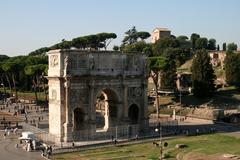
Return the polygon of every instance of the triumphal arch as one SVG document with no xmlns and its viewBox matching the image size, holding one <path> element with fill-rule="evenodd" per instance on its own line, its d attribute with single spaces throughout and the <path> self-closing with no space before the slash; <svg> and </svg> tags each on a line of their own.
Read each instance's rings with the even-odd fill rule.
<svg viewBox="0 0 240 160">
<path fill-rule="evenodd" d="M 141 53 L 130 53 L 126 54 L 121 52 L 107 51 L 85 51 L 73 49 L 66 49 L 62 50 L 53 50 L 48 52 L 49 60 L 48 81 L 49 79 L 49 133 L 59 137 L 58 141 L 63 141 L 65 142 L 72 141 L 72 135 L 75 131 L 86 130 L 96 131 L 97 127 L 101 127 L 103 130 L 107 130 L 111 127 L 118 125 L 129 125 L 134 124 L 139 125 L 140 129 L 148 126 L 147 103 L 147 66 L 146 62 L 147 56 Z"/>
</svg>

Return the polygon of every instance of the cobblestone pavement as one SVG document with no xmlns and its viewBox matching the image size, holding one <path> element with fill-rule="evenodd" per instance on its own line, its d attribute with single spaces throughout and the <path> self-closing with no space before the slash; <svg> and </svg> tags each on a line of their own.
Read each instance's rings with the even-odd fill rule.
<svg viewBox="0 0 240 160">
<path fill-rule="evenodd" d="M 0 135 L 0 159 L 3 160 L 42 160 L 45 158 L 41 157 L 41 153 L 39 151 L 33 152 L 28 152 L 24 150 L 21 148 L 15 148 L 16 143 L 17 145 L 18 140 L 16 136 L 10 136 L 5 139 L 3 139 L 3 131 L 0 131 L 1 132 Z"/>
</svg>

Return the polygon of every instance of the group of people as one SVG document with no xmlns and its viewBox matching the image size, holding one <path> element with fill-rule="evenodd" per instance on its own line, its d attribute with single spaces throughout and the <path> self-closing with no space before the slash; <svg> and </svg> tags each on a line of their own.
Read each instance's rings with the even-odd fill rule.
<svg viewBox="0 0 240 160">
<path fill-rule="evenodd" d="M 5 140 L 6 138 L 6 137 L 10 135 L 12 132 L 14 135 L 17 134 L 18 130 L 17 126 L 16 128 L 12 129 L 14 128 L 6 128 L 4 129 L 4 133 L 3 136 Z"/>
<path fill-rule="evenodd" d="M 27 151 L 29 152 L 33 150 L 36 150 L 36 140 L 23 140 L 25 141 L 24 145 L 21 139 L 20 141 L 20 144 L 22 144 L 23 148 Z"/>
</svg>

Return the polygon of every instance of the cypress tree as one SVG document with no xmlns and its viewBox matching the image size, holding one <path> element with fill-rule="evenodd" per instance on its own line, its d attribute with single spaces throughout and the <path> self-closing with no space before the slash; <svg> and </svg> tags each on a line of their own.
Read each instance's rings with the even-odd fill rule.
<svg viewBox="0 0 240 160">
<path fill-rule="evenodd" d="M 229 52 L 228 51 L 225 61 L 225 69 L 226 81 L 229 85 L 233 85 L 237 87 L 240 87 L 240 55 L 235 53 Z"/>
<path fill-rule="evenodd" d="M 166 57 L 165 62 L 166 60 L 165 65 L 162 71 L 161 82 L 161 89 L 176 90 L 176 81 L 177 77 L 176 72 L 176 62 L 175 58 L 176 58 L 174 54 L 174 50 L 172 49 L 167 49 L 164 51 L 165 59 Z"/>
<path fill-rule="evenodd" d="M 214 71 L 210 62 L 210 58 L 206 50 L 198 50 L 194 59 L 193 60 L 191 71 L 192 71 L 192 78 L 193 90 L 193 94 L 198 97 L 206 97 L 212 95 L 215 90 L 215 86 L 214 81 L 216 78 Z"/>
<path fill-rule="evenodd" d="M 222 50 L 225 51 L 226 51 L 226 43 L 223 43 Z"/>
</svg>

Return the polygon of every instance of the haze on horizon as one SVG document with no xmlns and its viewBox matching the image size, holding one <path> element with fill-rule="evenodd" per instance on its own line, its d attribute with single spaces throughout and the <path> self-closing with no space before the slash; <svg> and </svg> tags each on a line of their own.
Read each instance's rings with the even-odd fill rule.
<svg viewBox="0 0 240 160">
<path fill-rule="evenodd" d="M 63 39 L 70 40 L 76 37 L 103 32 L 115 32 L 119 37 L 113 41 L 109 49 L 114 45 L 120 45 L 125 33 L 130 28 L 135 25 L 138 31 L 146 31 L 151 33 L 155 27 L 165 27 L 170 29 L 175 36 L 184 35 L 189 37 L 193 33 L 198 33 L 201 37 L 214 38 L 221 47 L 223 42 L 231 43 L 232 42 L 237 43 L 240 49 L 240 23 L 239 19 L 240 13 L 240 0 L 203 0 L 199 1 L 187 0 L 170 0 L 166 1 L 162 0 L 153 0 L 149 1 L 139 0 L 133 0 L 129 1 L 125 0 L 118 1 L 104 0 L 86 0 L 82 1 L 74 0 L 69 1 L 59 0 L 46 0 L 36 1 L 26 0 L 22 1 L 14 0 L 0 2 L 0 17 L 1 21 L 0 34 L 0 54 L 5 54 L 9 56 L 24 55 L 42 47 L 47 47 L 59 42 Z"/>
</svg>

